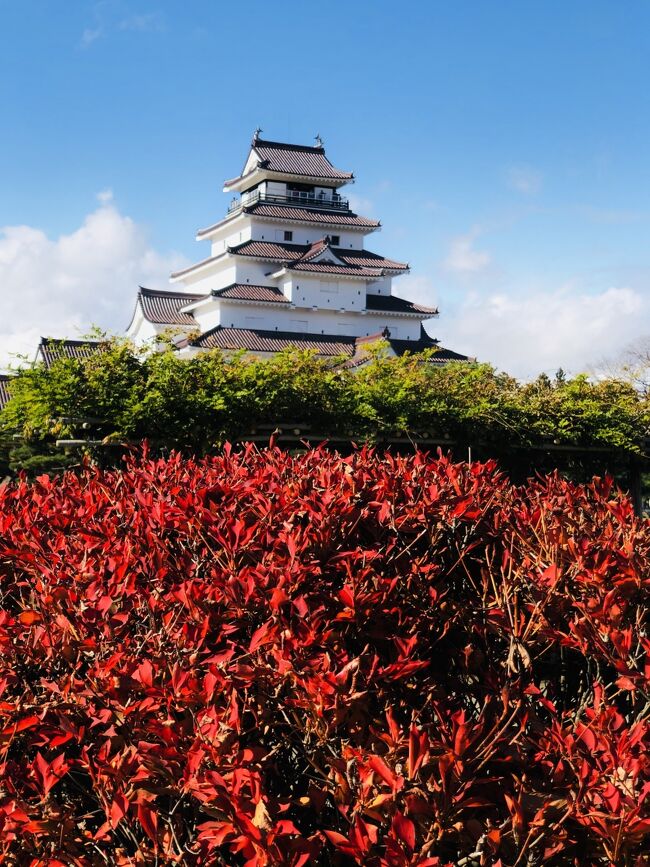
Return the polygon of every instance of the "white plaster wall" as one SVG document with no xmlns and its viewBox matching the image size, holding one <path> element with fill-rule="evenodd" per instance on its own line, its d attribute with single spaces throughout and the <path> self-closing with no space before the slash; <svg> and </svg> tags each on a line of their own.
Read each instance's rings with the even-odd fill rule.
<svg viewBox="0 0 650 867">
<path fill-rule="evenodd" d="M 342 313 L 337 310 L 309 310 L 303 311 L 298 308 L 293 311 L 280 310 L 279 313 L 284 314 L 281 321 L 278 317 L 274 323 L 274 328 L 277 321 L 278 330 L 284 330 L 289 319 L 307 319 L 308 323 L 307 332 L 311 334 L 334 334 L 358 337 L 374 334 L 382 331 L 386 327 L 390 328 L 392 337 L 416 340 L 420 333 L 420 321 L 415 319 L 394 317 L 384 314 L 365 314 L 349 312 Z"/>
<path fill-rule="evenodd" d="M 234 258 L 225 258 L 218 260 L 197 273 L 186 275 L 181 282 L 175 284 L 174 288 L 184 291 L 200 294 L 208 294 L 214 289 L 223 288 L 236 282 L 236 266 Z"/>
<path fill-rule="evenodd" d="M 221 241 L 226 237 L 239 231 L 248 223 L 248 217 L 241 213 L 224 222 L 221 226 L 213 230 L 209 238 L 199 239 L 202 244 L 206 240 L 210 240 L 211 243 L 217 243 Z"/>
<path fill-rule="evenodd" d="M 157 333 L 155 326 L 143 317 L 138 306 L 138 312 L 134 318 L 126 332 L 126 336 L 131 339 L 136 346 L 141 346 L 155 337 Z"/>
<path fill-rule="evenodd" d="M 252 239 L 283 243 L 304 244 L 312 244 L 323 239 L 327 235 L 338 235 L 340 240 L 337 246 L 347 249 L 363 250 L 363 240 L 364 236 L 360 233 L 348 232 L 324 225 L 318 226 L 303 226 L 299 224 L 290 222 L 282 223 L 270 222 L 257 219 L 251 216 L 252 226 Z M 291 241 L 284 242 L 284 231 L 291 231 L 293 236 Z"/>
<path fill-rule="evenodd" d="M 267 274 L 276 270 L 281 266 L 269 263 L 230 256 L 226 256 L 217 260 L 204 268 L 199 272 L 186 275 L 183 280 L 176 283 L 174 287 L 181 291 L 195 292 L 201 294 L 207 294 L 214 289 L 220 289 L 236 283 L 249 283 L 255 285 L 274 285 L 274 281 L 270 280 Z"/>
<path fill-rule="evenodd" d="M 332 310 L 315 310 L 303 307 L 284 307 L 244 304 L 229 301 L 221 304 L 221 311 L 204 308 L 197 310 L 195 316 L 202 331 L 206 331 L 218 324 L 225 327 L 250 328 L 272 331 L 288 331 L 318 335 L 344 335 L 354 337 L 370 335 L 380 332 L 387 326 L 394 338 L 418 340 L 420 332 L 420 320 L 403 318 L 382 314 L 365 314 Z"/>
<path fill-rule="evenodd" d="M 293 222 L 273 222 L 247 215 L 241 215 L 236 219 L 224 225 L 210 236 L 210 256 L 216 256 L 225 252 L 227 246 L 235 246 L 251 239 L 284 242 L 284 231 L 293 232 L 293 240 L 289 243 L 304 244 L 316 243 L 327 235 L 339 237 L 339 246 L 345 249 L 364 249 L 364 233 L 348 231 L 327 224 L 306 226 Z"/>
<path fill-rule="evenodd" d="M 243 170 L 241 171 L 241 175 L 245 175 L 254 168 L 257 164 L 260 158 L 259 156 L 253 148 L 251 148 L 245 164 Z"/>
<path fill-rule="evenodd" d="M 279 269 L 280 265 L 253 260 L 249 261 L 242 258 L 238 258 L 234 260 L 235 262 L 235 280 L 231 281 L 245 284 L 249 283 L 253 285 L 274 285 L 275 281 L 271 280 L 267 275 Z"/>
<path fill-rule="evenodd" d="M 149 345 L 152 350 L 156 350 L 156 345 L 154 342 L 155 337 L 166 332 L 173 335 L 184 336 L 194 329 L 181 326 L 158 324 L 151 323 L 143 317 L 141 312 L 126 332 L 126 336 L 130 338 L 136 346 L 142 346 Z M 159 348 L 162 350 L 162 344 Z"/>
<path fill-rule="evenodd" d="M 208 331 L 222 323 L 221 318 L 221 305 L 218 299 L 214 299 L 209 302 L 197 308 L 193 311 L 197 326 L 202 333 Z"/>
<path fill-rule="evenodd" d="M 392 277 L 386 276 L 368 284 L 368 294 L 390 295 L 392 291 Z"/>
<path fill-rule="evenodd" d="M 263 195 L 265 194 L 277 196 L 285 196 L 287 191 L 287 186 L 285 182 L 281 182 L 269 180 L 260 185 L 260 190 Z"/>
<path fill-rule="evenodd" d="M 236 227 L 228 226 L 224 231 L 220 231 L 219 234 L 213 237 L 211 243 L 211 256 L 216 256 L 225 252 L 227 248 L 236 246 L 252 239 L 252 227 L 249 219 L 237 221 Z"/>
<path fill-rule="evenodd" d="M 309 307 L 315 306 L 319 308 L 330 309 L 362 310 L 365 306 L 365 300 L 366 284 L 358 281 L 351 281 L 337 280 L 335 275 L 323 274 L 317 277 L 293 275 L 293 282 L 291 299 L 294 304 Z"/>
</svg>

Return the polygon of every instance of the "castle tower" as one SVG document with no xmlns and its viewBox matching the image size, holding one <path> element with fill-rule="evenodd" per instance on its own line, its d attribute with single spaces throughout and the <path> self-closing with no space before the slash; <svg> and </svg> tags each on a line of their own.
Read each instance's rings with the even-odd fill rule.
<svg viewBox="0 0 650 867">
<path fill-rule="evenodd" d="M 233 195 L 226 217 L 197 233 L 197 240 L 210 243 L 210 256 L 170 276 L 176 291 L 160 293 L 141 288 L 128 334 L 139 343 L 172 325 L 188 336 L 178 344 L 184 355 L 210 348 L 245 349 L 261 357 L 289 346 L 314 349 L 318 354 L 358 356 L 360 347 L 371 339 L 387 338 L 395 354 L 438 346 L 423 329 L 422 322 L 437 316 L 437 311 L 393 296 L 392 279 L 408 271 L 409 266 L 364 248 L 366 236 L 380 229 L 380 222 L 353 213 L 343 188 L 354 181 L 353 173 L 337 169 L 327 157 L 320 136 L 312 147 L 264 140 L 257 129 L 240 175 L 225 182 L 223 191 Z M 439 361 L 463 357 L 442 349 Z"/>
</svg>

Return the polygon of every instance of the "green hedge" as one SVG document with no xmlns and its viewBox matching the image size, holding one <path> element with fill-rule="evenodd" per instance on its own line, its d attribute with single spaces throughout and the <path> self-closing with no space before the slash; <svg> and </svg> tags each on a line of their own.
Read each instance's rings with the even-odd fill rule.
<svg viewBox="0 0 650 867">
<path fill-rule="evenodd" d="M 649 403 L 628 383 L 612 379 L 591 382 L 586 376 L 550 379 L 544 375 L 525 385 L 485 364 L 434 364 L 419 355 L 389 358 L 378 343 L 368 364 L 352 370 L 302 351 L 285 351 L 268 360 L 224 356 L 215 351 L 183 359 L 170 347 L 145 355 L 124 340 L 109 339 L 104 349 L 86 360 L 60 359 L 49 368 L 39 365 L 22 370 L 12 383 L 12 398 L 0 415 L 0 430 L 13 467 L 29 464 L 30 455 L 46 456 L 45 467 L 62 459 L 52 447 L 57 438 L 85 436 L 105 438 L 116 442 L 149 439 L 154 445 L 204 453 L 224 441 L 242 438 L 259 426 L 297 422 L 324 436 L 376 442 L 398 435 L 427 433 L 429 439 L 479 443 L 497 451 L 549 443 L 642 453 L 650 422 Z M 81 433 L 79 418 L 102 419 L 90 432 Z M 16 433 L 25 439 L 14 446 Z"/>
</svg>

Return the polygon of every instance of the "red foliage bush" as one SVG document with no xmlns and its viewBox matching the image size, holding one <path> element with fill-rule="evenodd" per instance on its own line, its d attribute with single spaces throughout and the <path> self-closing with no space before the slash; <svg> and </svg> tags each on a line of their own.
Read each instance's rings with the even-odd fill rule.
<svg viewBox="0 0 650 867">
<path fill-rule="evenodd" d="M 0 495 L 0 860 L 8 864 L 378 865 L 643 865 L 650 842 L 647 605 L 650 568 L 650 533 L 606 480 L 581 488 L 552 477 L 515 489 L 492 464 L 466 466 L 419 456 L 398 459 L 363 450 L 346 459 L 318 449 L 300 456 L 251 449 L 201 461 L 134 459 L 123 472 L 94 470 L 6 486 Z"/>
</svg>

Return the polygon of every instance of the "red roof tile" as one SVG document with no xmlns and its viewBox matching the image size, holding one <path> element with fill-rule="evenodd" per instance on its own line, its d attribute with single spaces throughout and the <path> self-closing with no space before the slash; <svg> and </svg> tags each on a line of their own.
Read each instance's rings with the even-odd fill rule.
<svg viewBox="0 0 650 867">
<path fill-rule="evenodd" d="M 338 227 L 376 228 L 380 226 L 379 221 L 368 219 L 351 212 L 341 213 L 312 209 L 259 202 L 250 206 L 244 206 L 243 210 L 247 213 L 259 216 L 276 218 L 288 221 L 309 222 Z"/>
<path fill-rule="evenodd" d="M 352 359 L 348 362 L 346 366 L 356 366 L 367 361 L 368 356 L 360 351 L 364 346 L 379 340 L 386 340 L 395 354 L 399 356 L 409 353 L 418 353 L 435 348 L 436 352 L 428 359 L 431 363 L 442 364 L 452 361 L 471 361 L 470 357 L 439 346 L 439 341 L 431 337 L 421 325 L 420 330 L 420 337 L 416 340 L 410 340 L 391 338 L 389 327 L 379 333 L 357 339 L 357 351 Z"/>
<path fill-rule="evenodd" d="M 227 223 L 241 213 L 289 222 L 310 223 L 325 226 L 334 229 L 356 228 L 373 230 L 381 226 L 380 221 L 372 220 L 358 215 L 350 211 L 346 212 L 330 211 L 291 205 L 271 204 L 261 201 L 243 207 L 230 213 L 223 219 L 205 228 L 198 230 L 197 238 L 201 239 Z"/>
<path fill-rule="evenodd" d="M 287 332 L 232 328 L 218 326 L 190 342 L 191 346 L 203 348 L 215 348 L 227 350 L 236 350 L 243 349 L 253 352 L 277 352 L 291 347 L 299 349 L 312 350 L 324 356 L 353 355 L 356 339 L 329 335 L 322 336 Z"/>
<path fill-rule="evenodd" d="M 252 147 L 259 159 L 258 166 L 267 171 L 318 179 L 349 180 L 353 179 L 353 174 L 336 169 L 327 158 L 323 147 L 314 147 L 262 140 L 258 138 L 253 140 Z M 225 187 L 235 183 L 244 175 L 225 181 Z M 254 169 L 246 174 L 253 174 Z"/>
<path fill-rule="evenodd" d="M 298 261 L 287 266 L 293 271 L 336 274 L 344 276 L 376 278 L 381 277 L 383 273 L 381 269 L 363 268 L 355 267 L 330 261 L 310 262 L 312 261 Z"/>
<path fill-rule="evenodd" d="M 274 262 L 287 263 L 293 263 L 299 260 L 307 261 L 322 252 L 326 246 L 323 239 L 311 245 L 303 245 L 261 241 L 249 241 L 228 249 L 234 254 L 244 256 L 250 256 Z M 399 271 L 407 270 L 409 265 L 391 260 L 366 250 L 354 250 L 343 248 L 329 247 L 334 257 L 342 261 L 346 265 L 356 268 L 370 267 L 376 269 Z"/>
<path fill-rule="evenodd" d="M 400 313 L 426 314 L 435 315 L 438 313 L 437 308 L 428 307 L 411 302 L 393 295 L 378 295 L 369 293 L 366 297 L 366 309 L 376 311 L 382 311 Z"/>
<path fill-rule="evenodd" d="M 102 341 L 84 340 L 70 340 L 42 337 L 39 345 L 37 349 L 37 359 L 39 356 L 47 368 L 55 361 L 61 358 L 76 359 L 82 359 L 89 358 L 102 348 Z"/>
<path fill-rule="evenodd" d="M 276 287 L 246 284 L 233 284 L 223 289 L 217 290 L 213 290 L 212 295 L 216 297 L 237 300 L 256 301 L 289 304 L 289 301 L 281 290 Z"/>
<path fill-rule="evenodd" d="M 396 355 L 401 355 L 406 352 L 415 353 L 434 348 L 438 350 L 431 358 L 432 363 L 445 363 L 452 360 L 469 361 L 468 357 L 443 348 L 421 328 L 420 338 L 416 340 L 404 340 L 392 339 L 383 332 L 366 337 L 357 338 L 333 335 L 319 335 L 249 329 L 231 328 L 218 326 L 184 345 L 207 349 L 240 350 L 271 353 L 290 348 L 312 350 L 322 356 L 348 356 L 347 365 L 352 366 L 363 363 L 367 360 L 367 355 L 362 352 L 363 346 L 386 338 Z"/>
<path fill-rule="evenodd" d="M 0 374 L 0 410 L 4 408 L 8 402 L 11 396 L 10 394 L 9 385 L 10 380 L 14 377 L 11 375 Z"/>
<path fill-rule="evenodd" d="M 200 294 L 178 293 L 160 290 L 152 290 L 140 287 L 137 302 L 140 306 L 145 319 L 154 324 L 167 325 L 188 325 L 192 326 L 196 324 L 192 314 L 181 312 L 182 308 L 196 301 L 209 296 Z"/>
<path fill-rule="evenodd" d="M 337 255 L 351 265 L 356 266 L 362 266 L 380 268 L 385 270 L 404 271 L 409 269 L 408 264 L 395 261 L 384 257 L 366 250 L 346 250 L 333 248 Z"/>
</svg>

